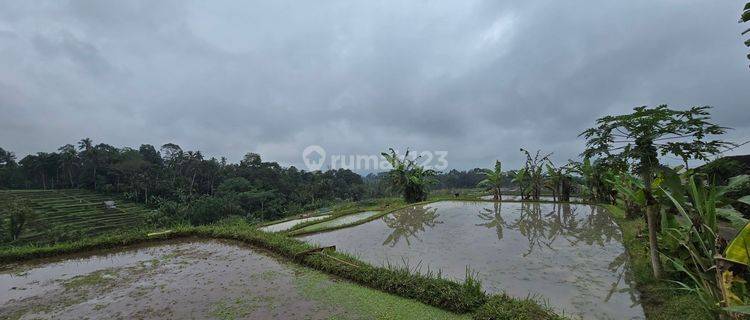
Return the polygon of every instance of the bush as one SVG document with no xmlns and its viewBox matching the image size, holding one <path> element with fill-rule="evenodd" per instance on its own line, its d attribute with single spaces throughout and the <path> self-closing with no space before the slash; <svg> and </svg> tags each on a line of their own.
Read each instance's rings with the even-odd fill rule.
<svg viewBox="0 0 750 320">
<path fill-rule="evenodd" d="M 185 219 L 191 224 L 196 225 L 206 224 L 218 221 L 231 215 L 242 215 L 242 209 L 235 203 L 228 199 L 206 196 L 190 202 L 185 210 L 184 215 Z"/>
<path fill-rule="evenodd" d="M 473 315 L 473 319 L 478 320 L 549 320 L 566 319 L 555 314 L 547 308 L 540 306 L 540 304 L 529 298 L 521 300 L 511 298 L 506 295 L 494 295 L 489 298 L 487 302 L 478 309 Z"/>
</svg>

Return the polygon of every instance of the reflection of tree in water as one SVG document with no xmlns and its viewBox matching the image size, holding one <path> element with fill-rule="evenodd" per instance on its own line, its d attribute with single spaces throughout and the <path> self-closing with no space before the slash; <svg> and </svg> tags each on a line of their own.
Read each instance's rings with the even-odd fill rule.
<svg viewBox="0 0 750 320">
<path fill-rule="evenodd" d="M 616 281 L 611 284 L 607 295 L 603 301 L 608 302 L 611 297 L 616 293 L 627 293 L 630 297 L 632 303 L 631 307 L 638 305 L 640 301 L 633 284 L 634 280 L 632 274 L 629 270 L 629 262 L 627 253 L 624 251 L 614 259 L 608 266 L 608 270 L 618 275 Z M 627 284 L 621 287 L 620 283 L 624 281 Z"/>
<path fill-rule="evenodd" d="M 503 236 L 503 229 L 505 222 L 502 216 L 501 211 L 502 205 L 498 202 L 494 202 L 494 209 L 483 208 L 477 216 L 481 219 L 487 221 L 486 223 L 478 224 L 476 226 L 483 226 L 489 228 L 495 228 L 498 240 L 502 240 Z"/>
<path fill-rule="evenodd" d="M 390 215 L 383 216 L 383 220 L 387 226 L 393 230 L 391 234 L 384 240 L 383 245 L 389 244 L 394 247 L 403 237 L 407 244 L 410 245 L 410 236 L 418 239 L 418 233 L 424 232 L 426 227 L 431 228 L 444 222 L 435 220 L 438 219 L 437 208 L 427 208 L 427 206 L 413 206 L 413 207 L 401 210 Z"/>
<path fill-rule="evenodd" d="M 519 217 L 511 222 L 506 222 L 501 213 L 501 204 L 495 203 L 493 209 L 485 208 L 478 214 L 479 218 L 488 222 L 476 225 L 495 229 L 499 240 L 503 239 L 503 228 L 517 230 L 529 240 L 529 248 L 524 257 L 533 252 L 535 248 L 546 247 L 554 251 L 552 245 L 560 236 L 574 246 L 580 243 L 590 245 L 597 244 L 602 246 L 611 241 L 613 237 L 619 236 L 619 230 L 607 214 L 599 212 L 596 207 L 592 206 L 590 214 L 582 215 L 577 211 L 585 206 L 572 206 L 568 204 L 553 204 L 550 212 L 544 212 L 540 203 L 522 203 Z"/>
<path fill-rule="evenodd" d="M 543 246 L 548 248 L 554 250 L 551 245 L 555 240 L 559 234 L 563 232 L 564 228 L 561 222 L 554 219 L 547 219 L 542 213 L 541 207 L 539 203 L 522 203 L 519 218 L 512 222 L 505 225 L 509 228 L 517 230 L 529 240 L 529 248 L 527 252 L 523 254 L 524 257 L 532 253 L 534 248 Z"/>
<path fill-rule="evenodd" d="M 499 241 L 503 239 L 504 228 L 518 231 L 529 240 L 529 249 L 522 256 L 530 255 L 536 248 L 547 248 L 554 250 L 552 245 L 558 238 L 563 239 L 573 246 L 581 244 L 604 246 L 613 240 L 621 241 L 620 230 L 607 213 L 595 206 L 590 206 L 590 213 L 584 214 L 587 206 L 564 204 L 553 204 L 551 210 L 547 213 L 539 203 L 521 203 L 520 216 L 512 222 L 506 222 L 502 215 L 502 204 L 494 203 L 494 208 L 484 208 L 478 213 L 478 217 L 487 222 L 476 225 L 490 228 L 494 228 Z M 617 274 L 617 279 L 609 287 L 604 302 L 608 301 L 615 293 L 628 293 L 635 306 L 639 300 L 631 284 L 633 280 L 629 268 L 627 255 L 624 251 L 609 264 L 608 268 L 612 273 Z M 621 286 L 624 281 L 626 285 Z"/>
</svg>

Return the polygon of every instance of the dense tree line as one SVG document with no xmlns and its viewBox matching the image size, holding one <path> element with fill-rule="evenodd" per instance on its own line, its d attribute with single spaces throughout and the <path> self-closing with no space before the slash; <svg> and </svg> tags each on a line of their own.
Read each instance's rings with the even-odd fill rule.
<svg viewBox="0 0 750 320">
<path fill-rule="evenodd" d="M 336 170 L 308 172 L 292 167 L 285 168 L 274 162 L 263 162 L 259 154 L 249 153 L 238 164 L 228 163 L 225 158 L 207 158 L 199 151 L 187 151 L 172 143 L 164 144 L 158 151 L 153 145 L 143 144 L 138 149 L 128 148 L 118 148 L 103 143 L 95 144 L 89 138 L 80 140 L 76 145 L 68 144 L 62 146 L 55 152 L 41 152 L 26 156 L 18 161 L 12 152 L 0 148 L 0 188 L 11 189 L 42 189 L 83 188 L 100 192 L 121 194 L 129 199 L 157 207 L 165 206 L 182 207 L 177 209 L 185 214 L 186 208 L 212 215 L 211 211 L 247 215 L 252 218 L 270 219 L 309 208 L 323 206 L 334 201 L 361 199 L 365 193 L 365 185 L 361 176 L 349 170 Z M 186 218 L 192 222 L 207 222 L 212 217 L 199 217 L 201 213 L 192 213 Z"/>
</svg>

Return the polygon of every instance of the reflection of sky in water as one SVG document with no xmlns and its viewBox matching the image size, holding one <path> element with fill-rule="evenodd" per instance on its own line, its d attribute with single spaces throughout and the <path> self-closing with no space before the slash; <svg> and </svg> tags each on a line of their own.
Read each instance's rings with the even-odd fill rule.
<svg viewBox="0 0 750 320">
<path fill-rule="evenodd" d="M 336 245 L 338 250 L 354 254 L 373 264 L 403 264 L 405 260 L 412 267 L 420 264 L 422 271 L 440 269 L 445 276 L 460 280 L 464 278 L 467 265 L 478 273 L 484 289 L 490 292 L 504 291 L 513 296 L 539 295 L 559 310 L 589 319 L 639 319 L 644 317 L 633 290 L 628 284 L 627 259 L 622 245 L 619 229 L 604 210 L 594 206 L 582 205 L 526 203 L 492 203 L 445 201 L 402 210 L 365 224 L 335 231 L 303 237 L 304 240 L 323 245 Z"/>
</svg>

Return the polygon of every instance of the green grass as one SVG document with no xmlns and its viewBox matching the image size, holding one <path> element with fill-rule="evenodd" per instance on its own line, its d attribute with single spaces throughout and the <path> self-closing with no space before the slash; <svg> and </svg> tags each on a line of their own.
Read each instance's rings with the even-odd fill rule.
<svg viewBox="0 0 750 320">
<path fill-rule="evenodd" d="M 496 295 L 491 298 L 473 314 L 473 319 L 478 320 L 560 320 L 566 319 L 551 312 L 547 307 L 542 306 L 532 299 L 517 300 L 504 295 Z"/>
<path fill-rule="evenodd" d="M 305 297 L 319 302 L 325 305 L 330 305 L 342 308 L 346 313 L 367 319 L 402 319 L 406 320 L 413 319 L 470 319 L 469 314 L 458 314 L 425 305 L 414 300 L 404 298 L 357 285 L 344 281 L 330 283 L 328 275 L 310 272 L 296 275 L 295 284 Z"/>
<path fill-rule="evenodd" d="M 65 232 L 70 231 L 79 232 L 85 236 L 91 236 L 118 229 L 125 229 L 137 227 L 143 225 L 145 215 L 150 210 L 138 204 L 126 201 L 116 196 L 98 194 L 90 191 L 74 189 L 67 189 L 63 190 L 0 190 L 0 202 L 10 199 L 17 199 L 29 205 L 37 215 L 36 222 L 24 231 L 17 243 L 41 242 L 54 240 L 55 232 Z M 104 209 L 103 201 L 115 200 L 117 209 Z"/>
<path fill-rule="evenodd" d="M 675 319 L 696 320 L 717 318 L 701 307 L 701 303 L 697 296 L 676 290 L 674 286 L 664 281 L 658 281 L 653 277 L 648 250 L 648 241 L 645 221 L 641 218 L 631 220 L 626 218 L 623 210 L 613 205 L 601 205 L 607 208 L 622 230 L 623 238 L 623 244 L 628 252 L 630 263 L 630 269 L 634 278 L 637 288 L 641 294 L 641 303 L 648 319 L 662 320 Z"/>
</svg>

